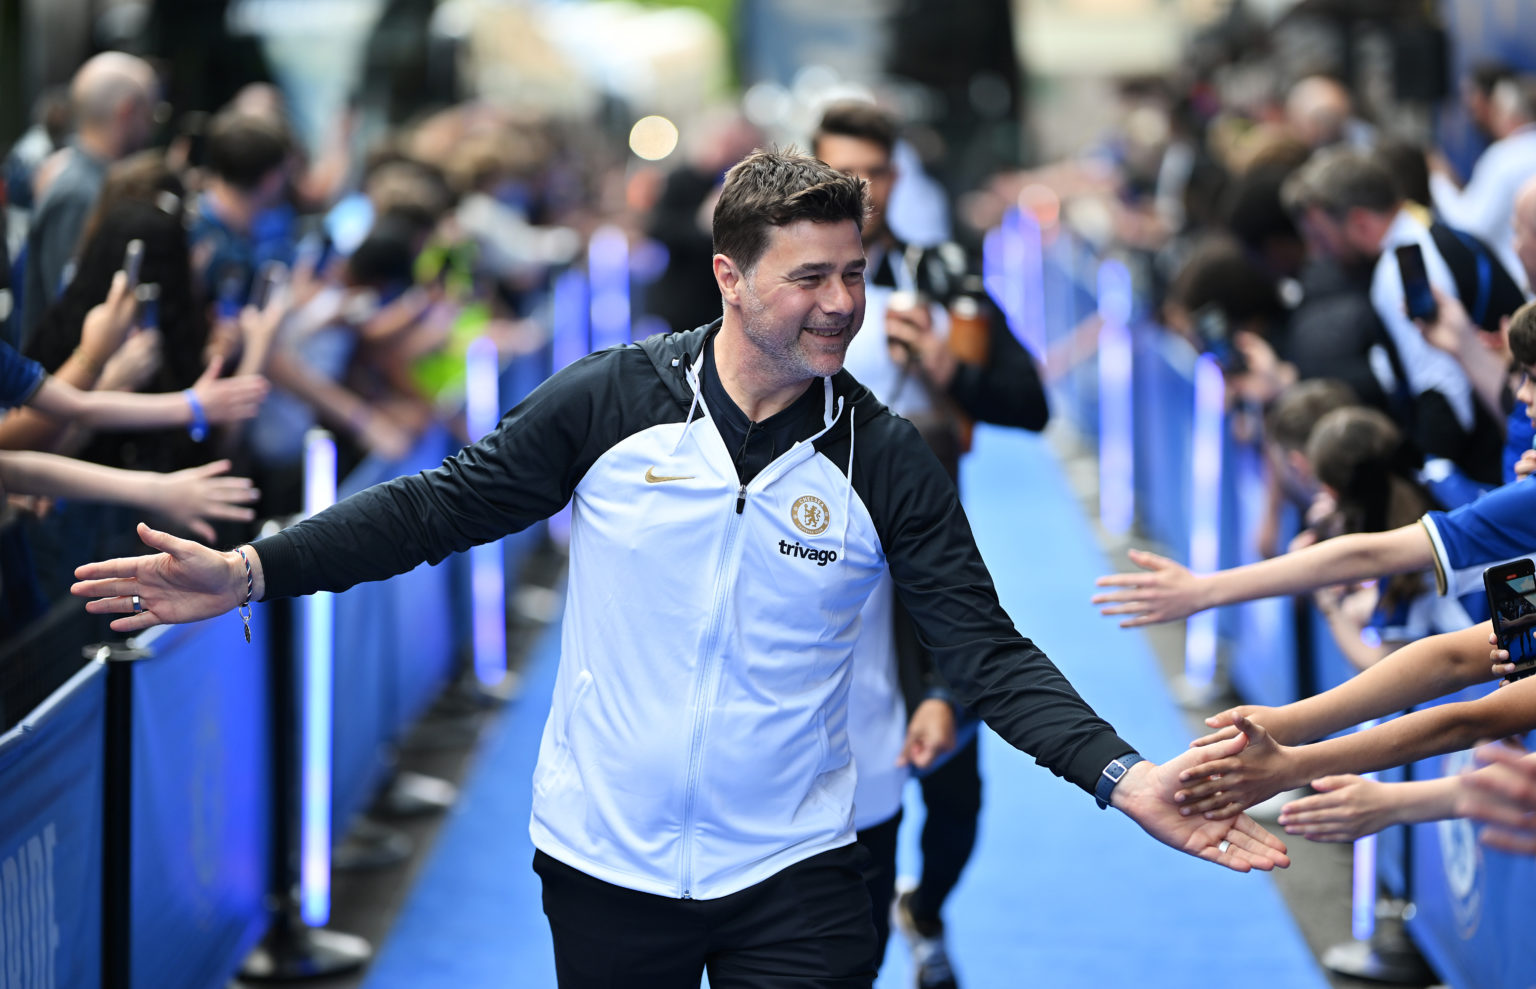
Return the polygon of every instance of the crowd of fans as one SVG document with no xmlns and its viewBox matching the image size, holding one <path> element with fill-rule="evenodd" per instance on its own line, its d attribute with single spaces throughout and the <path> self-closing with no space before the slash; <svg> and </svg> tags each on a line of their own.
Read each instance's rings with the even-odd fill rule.
<svg viewBox="0 0 1536 989">
<path fill-rule="evenodd" d="M 1331 75 L 1306 72 L 1257 88 L 1216 67 L 1192 80 L 1139 81 L 1122 88 L 1127 120 L 1112 142 L 1078 159 L 998 179 L 970 207 L 980 215 L 1017 199 L 1050 223 L 1059 214 L 1104 248 L 1139 259 L 1161 326 L 1222 363 L 1232 427 L 1264 449 L 1269 485 L 1257 565 L 1200 576 L 1159 555 L 1131 552 L 1141 571 L 1105 576 L 1094 600 L 1129 626 L 1173 620 L 1213 606 L 1281 594 L 1307 593 L 1358 676 L 1337 689 L 1283 708 L 1239 707 L 1215 717 L 1206 743 L 1247 735 L 1244 752 L 1188 773 L 1189 812 L 1221 817 L 1310 785 L 1316 793 L 1286 805 L 1279 820 L 1293 833 L 1328 841 L 1348 841 L 1392 824 L 1472 814 L 1516 830 L 1489 829 L 1489 843 L 1529 851 L 1536 847 L 1530 816 L 1536 760 L 1508 742 L 1479 750 L 1486 767 L 1468 776 L 1408 785 L 1375 783 L 1360 774 L 1536 730 L 1536 690 L 1493 633 L 1482 569 L 1536 553 L 1536 533 L 1520 521 L 1536 506 L 1533 416 L 1536 328 L 1536 79 L 1503 64 L 1482 63 L 1461 82 L 1463 109 L 1487 141 L 1468 174 L 1459 177 L 1422 127 L 1374 125 L 1357 110 L 1353 90 Z M 1507 675 L 1504 685 L 1480 700 L 1431 707 L 1340 738 L 1314 740 Z"/>
<path fill-rule="evenodd" d="M 479 104 L 463 104 L 426 115 L 353 155 L 345 139 L 313 158 L 295 137 L 279 90 L 254 82 L 214 114 L 187 114 L 167 130 L 157 69 L 141 57 L 109 50 L 82 63 L 65 92 L 49 92 L 35 106 L 36 123 L 6 155 L 0 341 L 9 413 L 0 423 L 0 482 L 8 496 L 0 568 L 5 590 L 0 643 L 15 636 L 66 596 L 75 565 L 119 552 L 132 526 L 115 505 L 151 515 L 172 530 L 226 542 L 248 533 L 253 520 L 292 515 L 300 506 L 304 435 L 314 425 L 335 434 L 344 470 L 368 455 L 399 460 L 434 420 L 456 425 L 465 348 L 475 337 L 491 336 L 505 360 L 536 350 L 548 339 L 548 286 L 551 269 L 572 261 L 604 212 L 602 176 L 615 157 L 584 132 Z"/>
</svg>

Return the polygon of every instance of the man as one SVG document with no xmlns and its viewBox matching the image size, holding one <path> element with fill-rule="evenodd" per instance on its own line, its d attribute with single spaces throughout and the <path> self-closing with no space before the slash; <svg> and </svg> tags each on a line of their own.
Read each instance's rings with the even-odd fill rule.
<svg viewBox="0 0 1536 989">
<path fill-rule="evenodd" d="M 151 136 L 158 81 L 148 63 L 134 56 L 109 50 L 84 62 L 71 81 L 70 96 L 77 130 L 69 148 L 57 153 L 67 157 L 44 193 L 40 194 L 28 229 L 19 349 L 24 349 L 38 320 L 59 293 L 67 265 L 74 256 L 83 226 L 97 199 L 109 165 L 144 147 Z"/>
<path fill-rule="evenodd" d="M 237 307 L 247 302 L 260 259 L 253 227 L 259 216 L 280 201 L 288 178 L 289 144 L 284 130 L 267 119 L 250 114 L 221 114 L 210 125 L 207 142 L 207 183 L 199 201 L 189 239 L 204 296 Z"/>
<path fill-rule="evenodd" d="M 140 527 L 155 555 L 86 565 L 74 590 L 122 631 L 206 618 L 250 602 L 381 579 L 523 528 L 573 502 L 570 561 L 560 667 L 533 783 L 532 835 L 561 987 L 697 987 L 705 968 L 715 989 L 765 986 L 870 987 L 874 972 L 874 933 L 851 822 L 854 779 L 846 728 L 849 663 L 865 598 L 887 567 L 954 693 L 1015 745 L 1129 815 L 1162 842 L 1239 871 L 1288 864 L 1281 844 L 1247 818 L 1232 827 L 1183 818 L 1170 800 L 1182 762 L 1143 763 L 1003 614 L 949 481 L 913 432 L 840 368 L 865 312 L 862 183 L 798 153 L 756 152 L 730 170 L 714 215 L 714 272 L 725 310 L 717 323 L 590 355 L 553 376 L 484 438 L 434 470 L 375 486 L 282 533 L 224 553 Z"/>
<path fill-rule="evenodd" d="M 966 416 L 1036 430 L 1045 424 L 1049 413 L 1036 365 L 989 305 L 987 361 L 973 364 L 957 360 L 946 336 L 950 305 L 961 293 L 966 274 L 959 245 L 915 246 L 900 240 L 891 229 L 888 212 L 897 183 L 895 122 L 873 103 L 844 100 L 827 106 L 812 141 L 812 154 L 832 167 L 866 181 L 872 206 L 862 234 L 869 262 L 865 288 L 868 320 L 885 331 L 862 334 L 849 345 L 846 367 L 893 411 L 911 420 L 956 482 Z M 860 777 L 855 803 L 860 840 L 873 852 L 875 872 L 871 892 L 882 956 L 895 874 L 896 836 L 908 763 L 921 770 L 954 733 L 945 693 L 902 608 L 883 585 L 871 596 L 855 668 L 850 705 L 850 740 Z M 975 734 L 970 734 L 949 759 L 920 778 L 926 812 L 922 834 L 923 867 L 918 886 L 900 897 L 897 916 L 913 950 L 918 985 L 924 989 L 951 989 L 957 985 L 947 954 L 941 912 L 975 845 L 982 787 Z M 917 306 L 901 303 L 903 298 L 921 300 Z"/>
<path fill-rule="evenodd" d="M 1494 83 L 1490 99 L 1489 124 L 1493 141 L 1475 163 L 1465 186 L 1459 189 L 1442 169 L 1430 176 L 1435 207 L 1450 226 L 1469 232 L 1495 248 L 1510 271 L 1520 273 L 1513 254 L 1509 220 L 1520 185 L 1536 175 L 1536 78 L 1511 76 Z"/>
<path fill-rule="evenodd" d="M 1427 456 L 1447 458 L 1476 482 L 1499 484 L 1499 454 L 1504 434 L 1501 425 L 1478 407 L 1465 373 L 1455 359 L 1427 343 L 1420 328 L 1407 315 L 1396 248 L 1415 245 L 1421 252 L 1428 278 L 1433 288 L 1450 297 L 1456 294 L 1455 280 L 1430 234 L 1427 217 L 1407 204 L 1388 170 L 1369 155 L 1346 149 L 1329 149 L 1316 153 L 1287 183 L 1283 195 L 1307 233 L 1309 244 L 1346 263 L 1371 266 L 1370 299 L 1390 338 L 1396 358 L 1392 369 L 1410 398 L 1404 428 Z"/>
</svg>

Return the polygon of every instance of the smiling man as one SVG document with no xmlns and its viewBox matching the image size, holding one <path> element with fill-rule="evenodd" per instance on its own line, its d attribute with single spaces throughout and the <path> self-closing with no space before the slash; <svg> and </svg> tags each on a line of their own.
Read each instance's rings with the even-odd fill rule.
<svg viewBox="0 0 1536 989">
<path fill-rule="evenodd" d="M 226 553 L 140 527 L 141 538 L 161 554 L 82 566 L 75 590 L 121 632 L 210 617 L 248 602 L 379 580 L 523 528 L 573 502 L 570 565 L 559 670 L 535 774 L 531 831 L 561 987 L 696 989 L 705 969 L 715 989 L 870 987 L 874 974 L 874 933 L 852 823 L 854 777 L 845 724 L 850 660 L 865 596 L 887 567 L 955 692 L 1010 741 L 1174 847 L 1239 871 L 1287 864 L 1281 843 L 1245 818 L 1215 823 L 1181 818 L 1171 800 L 1187 755 L 1161 766 L 1141 761 L 1002 612 L 948 478 L 909 424 L 891 415 L 840 367 L 863 314 L 862 183 L 801 154 L 758 151 L 730 171 L 714 217 L 715 270 L 724 316 L 711 325 L 593 354 L 553 376 L 484 438 L 433 470 L 374 486 L 279 534 Z"/>
</svg>

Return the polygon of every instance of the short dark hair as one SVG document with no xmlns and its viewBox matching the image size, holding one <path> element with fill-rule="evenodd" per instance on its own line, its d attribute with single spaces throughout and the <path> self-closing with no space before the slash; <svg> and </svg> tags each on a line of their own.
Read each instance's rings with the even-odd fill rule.
<svg viewBox="0 0 1536 989">
<path fill-rule="evenodd" d="M 861 229 L 870 206 L 864 181 L 830 168 L 824 163 L 791 147 L 787 149 L 756 150 L 728 171 L 713 217 L 713 250 L 728 257 L 745 272 L 751 272 L 767 247 L 770 226 L 782 226 L 802 220 L 823 223 L 850 221 Z"/>
<path fill-rule="evenodd" d="M 1508 333 L 1509 343 L 1512 355 L 1522 368 L 1536 367 L 1536 302 L 1528 302 L 1515 311 L 1510 318 Z"/>
<path fill-rule="evenodd" d="M 821 139 L 825 136 L 842 136 L 868 141 L 881 147 L 887 155 L 893 154 L 898 132 L 896 122 L 891 116 L 874 104 L 863 100 L 840 100 L 827 105 L 811 142 L 813 155 L 819 151 Z"/>
<path fill-rule="evenodd" d="M 1193 313 L 1207 306 L 1216 307 L 1235 328 L 1256 319 L 1267 324 L 1280 318 L 1285 312 L 1276 281 L 1254 262 L 1234 240 L 1222 235 L 1212 235 L 1198 242 L 1192 249 L 1168 290 L 1168 299 Z"/>
<path fill-rule="evenodd" d="M 1376 160 L 1392 174 L 1394 180 L 1404 195 L 1411 201 L 1423 206 L 1431 205 L 1430 183 L 1428 163 L 1424 148 L 1409 141 L 1390 139 L 1379 142 L 1375 150 Z"/>
<path fill-rule="evenodd" d="M 1349 148 L 1331 148 L 1318 151 L 1284 183 L 1282 197 L 1288 209 L 1297 214 L 1309 207 L 1318 209 L 1340 220 L 1353 209 L 1359 208 L 1378 213 L 1395 213 L 1402 199 L 1402 194 L 1391 172 L 1369 154 Z"/>
<path fill-rule="evenodd" d="M 1326 415 L 1338 409 L 1356 406 L 1360 402 L 1351 387 L 1342 380 L 1321 378 L 1299 381 L 1280 393 L 1265 411 L 1264 426 L 1266 436 L 1269 441 L 1286 450 L 1305 451 L 1314 426 Z"/>
<path fill-rule="evenodd" d="M 280 126 L 262 117 L 237 112 L 217 115 L 210 124 L 207 135 L 206 156 L 207 167 L 216 176 L 238 189 L 248 191 L 255 189 L 267 175 L 284 163 L 290 150 L 287 134 Z"/>
</svg>

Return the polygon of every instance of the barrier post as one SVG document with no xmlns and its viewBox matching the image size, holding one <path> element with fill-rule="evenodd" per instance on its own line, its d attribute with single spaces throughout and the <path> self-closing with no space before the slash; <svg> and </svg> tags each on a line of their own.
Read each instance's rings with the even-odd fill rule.
<svg viewBox="0 0 1536 989">
<path fill-rule="evenodd" d="M 1209 573 L 1220 569 L 1220 549 L 1223 453 L 1226 427 L 1224 375 L 1217 361 L 1205 353 L 1196 360 L 1194 373 L 1193 432 L 1191 455 L 1189 569 Z M 1176 690 L 1183 704 L 1204 706 L 1222 691 L 1217 682 L 1218 664 L 1217 612 L 1212 608 L 1188 618 L 1186 627 L 1185 670 Z"/>
<path fill-rule="evenodd" d="M 372 957 L 372 947 L 364 938 L 323 928 L 329 916 L 331 829 L 330 817 L 333 695 L 334 599 L 325 591 L 301 601 L 271 602 L 268 647 L 272 659 L 274 729 L 275 917 L 266 939 L 246 960 L 240 975 L 252 980 L 293 981 L 326 977 L 356 970 Z M 323 429 L 305 434 L 305 512 L 312 515 L 336 500 L 336 458 L 334 441 Z M 301 608 L 304 633 L 302 655 L 293 656 L 295 610 Z"/>
<path fill-rule="evenodd" d="M 1129 324 L 1132 308 L 1132 288 L 1130 271 L 1119 261 L 1105 261 L 1099 266 L 1097 279 L 1098 313 L 1101 321 L 1098 340 L 1099 438 L 1099 495 L 1100 521 L 1106 531 L 1117 536 L 1128 534 L 1134 522 L 1135 506 L 1134 481 L 1133 348 Z"/>
<path fill-rule="evenodd" d="M 489 690 L 496 690 L 507 680 L 506 647 L 506 589 L 505 554 L 501 540 L 472 547 L 470 551 L 473 665 L 478 685 Z M 466 356 L 466 429 L 472 443 L 493 430 L 500 416 L 499 383 L 499 359 L 494 341 L 482 336 L 469 346 Z"/>
</svg>

